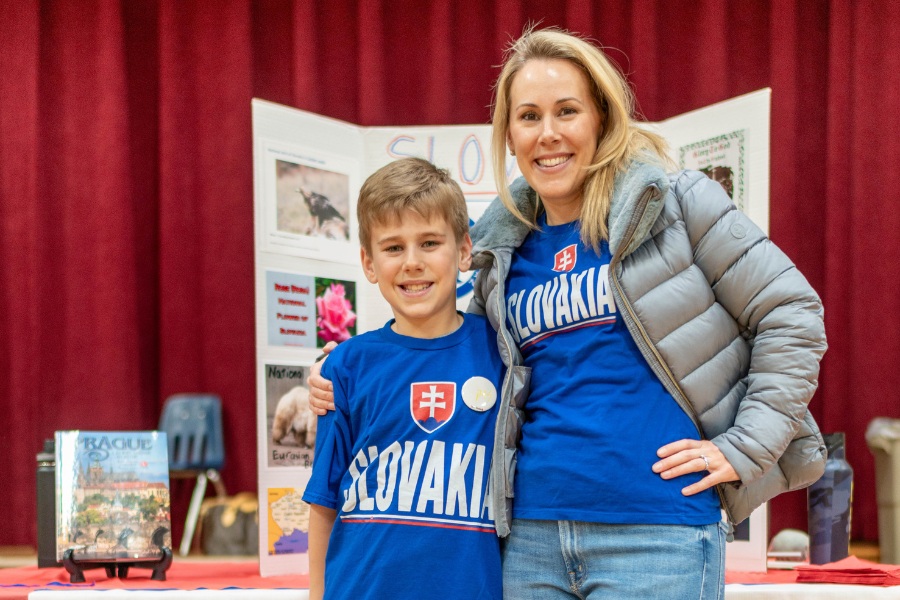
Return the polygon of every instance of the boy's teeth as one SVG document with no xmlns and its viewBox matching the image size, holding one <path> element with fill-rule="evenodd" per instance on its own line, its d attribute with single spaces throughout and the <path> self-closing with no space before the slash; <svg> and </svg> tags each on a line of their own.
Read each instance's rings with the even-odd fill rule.
<svg viewBox="0 0 900 600">
<path fill-rule="evenodd" d="M 539 165 L 546 167 L 550 167 L 558 165 L 568 160 L 568 156 L 562 156 L 554 158 L 546 159 L 542 159 L 537 161 Z"/>
<path fill-rule="evenodd" d="M 417 284 L 413 285 L 408 285 L 404 286 L 407 291 L 414 292 L 422 291 L 428 287 L 428 284 Z"/>
</svg>

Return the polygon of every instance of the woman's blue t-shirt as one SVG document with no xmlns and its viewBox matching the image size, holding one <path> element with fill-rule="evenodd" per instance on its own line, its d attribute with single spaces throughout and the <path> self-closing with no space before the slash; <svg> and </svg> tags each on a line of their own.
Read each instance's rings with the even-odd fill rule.
<svg viewBox="0 0 900 600">
<path fill-rule="evenodd" d="M 651 470 L 661 446 L 680 439 L 700 437 L 694 425 L 655 376 L 620 317 L 609 286 L 608 269 L 611 256 L 606 242 L 602 243 L 600 256 L 582 243 L 577 222 L 556 226 L 540 225 L 515 253 L 506 283 L 507 322 L 533 374 L 516 466 L 514 518 L 564 520 L 630 524 L 710 524 L 721 519 L 718 497 L 712 488 L 694 496 L 682 496 L 681 489 L 701 479 L 704 471 L 665 481 Z"/>
</svg>

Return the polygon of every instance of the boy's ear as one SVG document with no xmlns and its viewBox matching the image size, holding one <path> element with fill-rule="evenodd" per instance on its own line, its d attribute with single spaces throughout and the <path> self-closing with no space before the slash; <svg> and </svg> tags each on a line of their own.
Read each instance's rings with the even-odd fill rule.
<svg viewBox="0 0 900 600">
<path fill-rule="evenodd" d="M 375 284 L 378 282 L 376 273 L 375 273 L 373 261 L 366 249 L 361 247 L 360 252 L 361 264 L 366 277 L 369 282 Z"/>
<path fill-rule="evenodd" d="M 460 255 L 459 260 L 458 267 L 460 271 L 468 271 L 472 263 L 472 250 L 473 244 L 470 236 L 467 232 L 459 248 Z"/>
</svg>

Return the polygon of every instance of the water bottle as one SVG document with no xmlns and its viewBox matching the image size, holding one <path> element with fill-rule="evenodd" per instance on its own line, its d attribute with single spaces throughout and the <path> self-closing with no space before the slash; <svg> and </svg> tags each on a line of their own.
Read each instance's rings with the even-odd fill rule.
<svg viewBox="0 0 900 600">
<path fill-rule="evenodd" d="M 845 558 L 849 555 L 853 470 L 845 458 L 845 433 L 824 434 L 828 456 L 823 476 L 808 488 L 808 521 L 810 545 L 810 564 L 825 564 Z"/>
<path fill-rule="evenodd" d="M 56 515 L 55 448 L 55 443 L 53 439 L 46 439 L 41 453 L 37 453 L 37 469 L 36 473 L 37 485 L 37 517 L 38 567 L 52 567 L 61 565 L 56 556 Z"/>
</svg>

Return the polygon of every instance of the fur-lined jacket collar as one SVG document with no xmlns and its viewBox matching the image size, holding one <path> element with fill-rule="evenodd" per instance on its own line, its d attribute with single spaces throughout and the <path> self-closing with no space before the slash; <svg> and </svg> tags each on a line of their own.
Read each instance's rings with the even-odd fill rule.
<svg viewBox="0 0 900 600">
<path fill-rule="evenodd" d="M 629 254 L 643 243 L 663 207 L 665 195 L 669 187 L 669 180 L 664 170 L 656 164 L 635 162 L 627 170 L 616 177 L 612 202 L 608 222 L 610 251 L 615 255 L 625 236 L 633 219 L 639 218 L 636 231 L 629 245 L 624 249 L 623 256 Z M 531 229 L 512 215 L 501 202 L 499 198 L 495 198 L 483 215 L 471 229 L 471 236 L 473 240 L 473 268 L 484 268 L 491 260 L 481 252 L 503 247 L 516 248 L 520 246 Z M 509 185 L 513 199 L 521 213 L 527 216 L 533 214 L 537 195 L 522 176 Z M 651 192 L 645 211 L 641 215 L 636 214 L 644 193 Z"/>
</svg>

